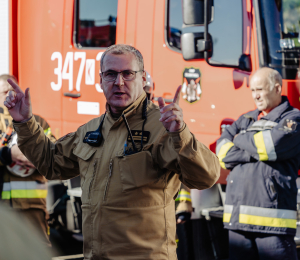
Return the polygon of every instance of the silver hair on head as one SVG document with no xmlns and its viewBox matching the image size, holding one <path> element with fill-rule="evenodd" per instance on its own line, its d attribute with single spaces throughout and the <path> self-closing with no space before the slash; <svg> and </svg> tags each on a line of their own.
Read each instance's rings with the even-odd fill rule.
<svg viewBox="0 0 300 260">
<path fill-rule="evenodd" d="M 128 53 L 132 53 L 136 58 L 138 62 L 140 71 L 141 70 L 144 70 L 144 63 L 142 54 L 135 48 L 129 45 L 121 44 L 118 44 L 108 47 L 101 57 L 100 65 L 102 71 L 104 59 L 106 55 L 106 54 L 110 53 L 112 54 L 119 55 Z"/>
<path fill-rule="evenodd" d="M 275 70 L 273 70 L 269 73 L 268 78 L 270 89 L 270 91 L 272 91 L 275 85 L 278 84 L 281 86 L 282 86 L 282 78 L 279 72 Z"/>
<path fill-rule="evenodd" d="M 1 75 L 0 76 L 0 80 L 7 82 L 8 79 L 11 79 L 17 83 L 18 83 L 18 81 L 15 76 L 8 74 L 3 74 Z"/>
<path fill-rule="evenodd" d="M 275 85 L 278 84 L 281 86 L 282 86 L 282 78 L 279 72 L 273 69 L 267 68 L 268 67 L 264 67 L 262 68 L 261 68 L 254 73 L 250 80 L 250 84 L 257 75 L 261 70 L 268 69 L 268 74 L 267 78 L 270 89 L 271 92 L 273 90 Z"/>
</svg>

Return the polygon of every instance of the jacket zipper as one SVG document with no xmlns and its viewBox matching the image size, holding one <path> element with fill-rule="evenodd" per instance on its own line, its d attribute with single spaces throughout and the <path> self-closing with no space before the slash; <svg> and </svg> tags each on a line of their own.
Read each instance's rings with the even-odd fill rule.
<svg viewBox="0 0 300 260">
<path fill-rule="evenodd" d="M 93 164 L 93 174 L 92 179 L 89 185 L 89 188 L 88 199 L 90 199 L 91 189 L 95 178 L 96 172 L 96 167 L 97 161 L 95 160 Z"/>
<path fill-rule="evenodd" d="M 112 165 L 113 163 L 111 158 L 109 166 L 109 173 L 106 184 L 104 194 L 103 201 L 105 201 L 107 196 L 108 187 L 109 187 L 110 180 L 112 173 Z"/>
</svg>

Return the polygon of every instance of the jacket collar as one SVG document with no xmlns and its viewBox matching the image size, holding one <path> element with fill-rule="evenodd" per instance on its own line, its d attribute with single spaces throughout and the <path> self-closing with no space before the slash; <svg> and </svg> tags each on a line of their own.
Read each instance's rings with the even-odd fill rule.
<svg viewBox="0 0 300 260">
<path fill-rule="evenodd" d="M 141 115 L 140 117 L 142 120 L 142 113 L 143 101 L 144 101 L 146 97 L 146 93 L 144 92 L 143 92 L 138 99 L 134 102 L 128 107 L 123 111 L 122 115 L 124 114 L 127 120 L 129 119 L 136 114 L 140 114 Z M 121 115 L 118 119 L 114 119 L 111 114 L 110 110 L 109 105 L 110 104 L 106 103 L 106 111 L 107 115 L 106 117 L 108 121 L 109 121 L 111 125 L 118 126 L 123 120 L 122 116 Z"/>
<path fill-rule="evenodd" d="M 265 116 L 261 117 L 261 119 L 273 121 L 276 121 L 285 111 L 291 107 L 291 106 L 286 96 L 282 96 L 282 100 L 280 104 L 276 107 L 269 113 Z M 244 115 L 246 117 L 250 117 L 254 119 L 254 121 L 257 121 L 257 118 L 261 111 L 260 112 L 257 108 L 256 110 L 252 111 L 249 112 Z"/>
</svg>

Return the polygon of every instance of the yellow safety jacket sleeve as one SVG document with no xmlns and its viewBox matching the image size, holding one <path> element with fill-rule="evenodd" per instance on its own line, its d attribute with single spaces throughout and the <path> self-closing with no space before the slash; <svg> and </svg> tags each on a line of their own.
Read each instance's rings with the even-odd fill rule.
<svg viewBox="0 0 300 260">
<path fill-rule="evenodd" d="M 178 193 L 178 195 L 176 199 L 175 198 L 176 204 L 176 214 L 182 213 L 183 212 L 187 212 L 192 213 L 193 210 L 192 205 L 191 197 L 190 193 L 190 189 L 188 188 L 183 184 L 181 184 L 181 187 Z"/>
</svg>

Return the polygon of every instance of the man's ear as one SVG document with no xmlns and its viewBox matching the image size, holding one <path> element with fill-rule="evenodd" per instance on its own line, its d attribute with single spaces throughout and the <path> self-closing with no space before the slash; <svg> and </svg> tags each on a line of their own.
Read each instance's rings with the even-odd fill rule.
<svg viewBox="0 0 300 260">
<path fill-rule="evenodd" d="M 274 87 L 275 87 L 276 91 L 277 94 L 281 94 L 282 90 L 282 86 L 278 83 L 276 83 Z"/>
<path fill-rule="evenodd" d="M 99 73 L 100 79 L 100 85 L 102 85 L 102 79 L 101 72 Z M 101 87 L 102 89 L 102 86 Z"/>
<path fill-rule="evenodd" d="M 143 87 L 145 87 L 147 80 L 146 73 L 144 70 L 142 75 L 143 83 Z"/>
</svg>

